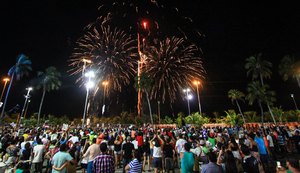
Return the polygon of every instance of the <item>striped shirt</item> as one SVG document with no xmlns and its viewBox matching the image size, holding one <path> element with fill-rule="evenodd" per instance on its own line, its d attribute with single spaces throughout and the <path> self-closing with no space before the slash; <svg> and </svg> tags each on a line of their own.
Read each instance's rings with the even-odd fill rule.
<svg viewBox="0 0 300 173">
<path fill-rule="evenodd" d="M 128 173 L 142 173 L 142 163 L 141 163 L 136 159 L 132 160 L 129 164 L 130 170 L 129 169 Z"/>
<path fill-rule="evenodd" d="M 93 173 L 114 173 L 115 171 L 114 159 L 113 156 L 106 154 L 99 154 L 101 155 L 96 156 L 93 163 Z"/>
</svg>

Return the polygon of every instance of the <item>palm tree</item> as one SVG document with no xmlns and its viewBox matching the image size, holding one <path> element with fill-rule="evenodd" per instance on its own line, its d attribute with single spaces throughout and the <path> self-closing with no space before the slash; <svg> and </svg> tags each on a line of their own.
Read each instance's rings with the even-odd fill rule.
<svg viewBox="0 0 300 173">
<path fill-rule="evenodd" d="M 243 120 L 244 124 L 246 123 L 245 120 L 244 116 L 242 112 L 239 104 L 239 100 L 242 100 L 243 102 L 243 97 L 244 99 L 245 95 L 244 93 L 240 91 L 235 89 L 232 89 L 228 91 L 228 98 L 230 98 L 233 104 L 234 101 L 237 106 L 241 115 L 242 115 Z"/>
<path fill-rule="evenodd" d="M 46 91 L 49 92 L 52 90 L 58 90 L 61 85 L 61 81 L 59 79 L 61 75 L 60 72 L 58 72 L 56 68 L 52 66 L 50 66 L 43 72 L 39 71 L 38 74 L 38 82 L 37 89 L 38 89 L 42 88 L 43 90 L 42 98 L 41 98 L 38 115 L 38 119 L 37 124 L 39 124 L 42 107 L 44 100 L 44 96 L 45 98 Z"/>
<path fill-rule="evenodd" d="M 29 71 L 32 71 L 32 67 L 31 66 L 32 62 L 31 61 L 28 57 L 23 54 L 19 54 L 16 61 L 16 64 L 9 69 L 8 74 L 10 77 L 10 81 L 9 86 L 7 90 L 3 106 L 1 114 L 0 122 L 3 119 L 6 105 L 10 90 L 15 77 L 16 77 L 17 81 L 18 80 L 24 76 L 24 75 L 28 75 Z"/>
<path fill-rule="evenodd" d="M 153 119 L 151 105 L 149 94 L 149 92 L 148 92 L 150 89 L 153 82 L 152 82 L 151 78 L 150 78 L 144 73 L 142 73 L 140 77 L 140 81 L 139 82 L 141 83 L 138 83 L 137 77 L 135 81 L 136 88 L 141 88 L 142 92 L 144 92 L 146 95 L 147 102 L 150 116 L 151 122 L 153 125 Z"/>
<path fill-rule="evenodd" d="M 254 102 L 257 102 L 259 106 L 261 113 L 261 120 L 263 124 L 264 119 L 263 117 L 264 113 L 262 105 L 262 96 L 264 93 L 263 88 L 258 81 L 253 81 L 252 83 L 248 84 L 247 91 L 248 91 L 248 95 L 246 96 L 246 100 L 248 100 L 249 104 L 249 105 L 253 105 Z"/>
<path fill-rule="evenodd" d="M 296 62 L 294 57 L 295 56 L 287 55 L 282 58 L 280 63 L 279 66 L 279 73 L 282 77 L 284 81 L 286 81 L 291 77 L 296 79 L 299 87 L 300 87 L 300 61 Z"/>
<path fill-rule="evenodd" d="M 263 97 L 266 104 L 270 113 L 273 118 L 274 122 L 276 122 L 274 118 L 274 116 L 272 110 L 270 106 L 276 100 L 271 96 L 275 96 L 275 92 L 274 91 L 270 92 L 268 91 L 267 93 L 267 89 L 270 87 L 264 85 L 264 78 L 270 78 L 272 73 L 273 72 L 269 69 L 272 67 L 272 63 L 268 61 L 262 59 L 262 54 L 260 53 L 258 54 L 250 57 L 246 59 L 246 63 L 245 68 L 247 71 L 247 75 L 249 76 L 252 72 L 252 80 L 254 80 L 258 78 L 260 79 L 261 86 L 263 87 L 264 94 L 268 94 L 268 96 L 269 96 L 273 98 L 267 98 L 267 95 L 264 95 L 260 96 Z"/>
<path fill-rule="evenodd" d="M 247 75 L 248 77 L 251 73 L 252 75 L 252 80 L 259 78 L 262 86 L 263 84 L 264 86 L 264 78 L 270 78 L 272 73 L 270 69 L 272 67 L 272 63 L 268 61 L 262 59 L 262 54 L 260 53 L 254 56 L 250 56 L 250 57 L 246 59 L 246 63 L 245 68 L 247 71 Z"/>
<path fill-rule="evenodd" d="M 261 86 L 258 81 L 253 81 L 253 82 L 249 84 L 247 89 L 248 93 L 248 94 L 246 97 L 246 98 L 249 102 L 250 105 L 254 105 L 253 104 L 256 100 L 259 105 L 261 111 L 262 121 L 263 124 L 263 116 L 264 114 L 262 104 L 266 104 L 269 111 L 275 124 L 276 124 L 276 119 L 275 121 L 274 115 L 272 111 L 270 106 L 272 106 L 276 99 L 275 98 L 275 92 L 270 90 L 268 85 L 265 85 Z"/>
</svg>

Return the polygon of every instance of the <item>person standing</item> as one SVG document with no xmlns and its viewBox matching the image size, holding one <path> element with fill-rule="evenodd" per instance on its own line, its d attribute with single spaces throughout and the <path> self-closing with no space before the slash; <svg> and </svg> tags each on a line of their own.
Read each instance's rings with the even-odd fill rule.
<svg viewBox="0 0 300 173">
<path fill-rule="evenodd" d="M 115 171 L 115 165 L 113 156 L 108 154 L 108 148 L 106 143 L 101 143 L 100 145 L 100 149 L 101 153 L 94 158 L 93 164 L 93 168 L 92 172 L 95 173 L 114 173 Z"/>
<path fill-rule="evenodd" d="M 67 152 L 67 148 L 68 148 L 66 144 L 62 144 L 61 146 L 60 144 L 60 151 L 56 153 L 53 157 L 51 162 L 53 166 L 52 167 L 52 173 L 66 173 L 67 171 L 66 167 L 68 162 L 73 162 L 71 163 L 76 164 L 76 162 L 74 158 Z"/>
<path fill-rule="evenodd" d="M 211 151 L 207 153 L 207 158 L 208 156 L 209 163 L 207 164 L 202 165 L 202 168 L 201 173 L 223 173 L 223 170 L 221 166 L 216 163 L 217 161 L 217 157 L 215 153 Z"/>
<path fill-rule="evenodd" d="M 32 164 L 33 168 L 33 172 L 36 173 L 42 173 L 43 162 L 44 160 L 44 155 L 46 150 L 45 148 L 45 144 L 44 146 L 40 138 L 36 138 L 37 145 L 35 146 L 34 146 L 32 154 L 33 160 L 32 159 L 33 166 Z"/>
<path fill-rule="evenodd" d="M 181 162 L 181 167 L 182 173 L 193 173 L 194 161 L 194 157 L 192 152 L 190 152 L 191 146 L 189 143 L 185 143 L 184 145 L 185 153 L 184 151 L 183 156 Z"/>
<path fill-rule="evenodd" d="M 129 171 L 127 172 L 130 173 L 142 173 L 142 158 L 141 154 L 137 149 L 134 153 L 135 157 L 130 163 L 126 165 L 125 170 Z"/>
<path fill-rule="evenodd" d="M 130 163 L 130 162 L 132 159 L 133 158 L 134 146 L 130 141 L 131 137 L 129 135 L 126 139 L 126 143 L 124 143 L 122 147 L 123 159 L 123 173 L 125 173 L 125 168 L 128 163 Z"/>
<path fill-rule="evenodd" d="M 92 145 L 88 147 L 87 151 L 84 153 L 82 157 L 88 157 L 87 173 L 92 173 L 93 167 L 93 162 L 95 157 L 99 154 L 100 154 L 100 145 L 96 143 L 96 138 L 93 138 L 92 140 L 93 144 Z"/>
<path fill-rule="evenodd" d="M 181 134 L 180 133 L 179 138 L 176 142 L 175 147 L 175 149 L 177 153 L 177 164 L 179 165 L 177 165 L 180 169 L 180 164 L 181 166 L 180 161 L 181 159 L 185 150 L 184 149 L 184 144 L 188 142 L 183 138 L 183 134 Z"/>
</svg>

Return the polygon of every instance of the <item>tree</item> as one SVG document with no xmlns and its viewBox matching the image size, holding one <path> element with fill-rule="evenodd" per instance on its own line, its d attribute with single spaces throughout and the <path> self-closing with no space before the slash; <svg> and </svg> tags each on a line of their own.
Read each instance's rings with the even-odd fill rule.
<svg viewBox="0 0 300 173">
<path fill-rule="evenodd" d="M 272 73 L 270 69 L 272 67 L 272 63 L 268 61 L 262 59 L 262 54 L 260 53 L 258 54 L 250 57 L 246 59 L 246 63 L 245 68 L 247 71 L 247 73 L 248 77 L 251 73 L 252 75 L 252 81 L 257 79 L 258 78 L 259 78 L 262 88 L 262 90 L 261 91 L 265 92 L 261 95 L 260 96 L 261 98 L 259 102 L 260 102 L 263 100 L 266 104 L 271 115 L 273 119 L 274 123 L 276 123 L 272 110 L 270 106 L 272 105 L 275 100 L 276 99 L 272 96 L 276 95 L 274 91 L 268 91 L 266 90 L 270 87 L 264 85 L 264 78 L 270 78 Z"/>
<path fill-rule="evenodd" d="M 61 85 L 61 82 L 59 78 L 61 77 L 60 71 L 59 73 L 56 68 L 52 66 L 50 66 L 43 72 L 39 71 L 37 77 L 38 80 L 37 89 L 41 89 L 42 87 L 43 92 L 40 103 L 38 115 L 38 119 L 37 123 L 39 126 L 41 112 L 46 92 L 50 92 L 52 90 L 58 90 Z"/>
<path fill-rule="evenodd" d="M 136 78 L 135 83 L 137 89 L 140 88 L 146 95 L 147 102 L 149 111 L 149 113 L 152 125 L 154 123 L 153 120 L 151 104 L 148 90 L 150 90 L 152 83 L 152 79 L 148 77 L 149 76 L 144 73 L 143 72 L 140 76 L 140 80 L 138 82 L 138 78 Z"/>
<path fill-rule="evenodd" d="M 227 110 L 229 111 L 225 111 L 226 115 L 225 119 L 224 119 L 226 123 L 231 125 L 234 126 L 238 125 L 242 125 L 242 123 L 239 116 L 236 114 L 235 110 Z"/>
<path fill-rule="evenodd" d="M 245 118 L 242 112 L 238 101 L 240 100 L 244 100 L 242 99 L 246 96 L 245 95 L 244 93 L 240 91 L 235 89 L 232 89 L 228 91 L 228 98 L 230 98 L 233 104 L 234 101 L 235 103 L 236 104 L 243 119 L 244 124 L 246 123 Z"/>
<path fill-rule="evenodd" d="M 268 61 L 262 59 L 262 54 L 260 53 L 254 56 L 250 56 L 250 57 L 246 59 L 245 69 L 247 70 L 247 75 L 248 77 L 251 73 L 252 75 L 252 80 L 259 78 L 261 85 L 264 85 L 264 78 L 270 78 L 272 73 L 270 69 L 272 67 L 272 63 Z"/>
<path fill-rule="evenodd" d="M 203 116 L 198 112 L 194 113 L 192 113 L 192 114 L 184 118 L 186 123 L 189 124 L 193 124 L 197 126 L 202 126 L 204 124 L 209 122 L 209 119 L 208 118 Z"/>
<path fill-rule="evenodd" d="M 279 66 L 279 73 L 282 77 L 283 80 L 286 81 L 291 77 L 296 79 L 298 84 L 298 87 L 300 87 L 300 61 L 296 62 L 294 56 L 288 55 L 287 55 L 282 58 L 280 63 Z"/>
<path fill-rule="evenodd" d="M 249 105 L 253 105 L 254 102 L 257 102 L 259 106 L 261 113 L 261 117 L 262 123 L 264 122 L 264 118 L 263 104 L 266 104 L 269 110 L 271 115 L 274 122 L 275 124 L 276 122 L 276 121 L 272 112 L 270 109 L 271 109 L 270 105 L 272 105 L 275 100 L 276 100 L 274 96 L 276 92 L 268 90 L 268 85 L 263 85 L 262 87 L 258 81 L 253 81 L 252 83 L 248 84 L 247 90 L 248 92 L 248 94 L 245 99 L 249 101 Z"/>
<path fill-rule="evenodd" d="M 0 122 L 3 119 L 6 105 L 10 90 L 15 77 L 16 77 L 17 81 L 18 80 L 24 76 L 29 74 L 29 71 L 32 71 L 32 67 L 31 66 L 32 62 L 31 61 L 28 57 L 23 54 L 21 54 L 17 57 L 16 64 L 9 69 L 8 74 L 10 77 L 10 81 L 9 86 L 7 90 L 3 106 L 1 114 Z"/>
</svg>

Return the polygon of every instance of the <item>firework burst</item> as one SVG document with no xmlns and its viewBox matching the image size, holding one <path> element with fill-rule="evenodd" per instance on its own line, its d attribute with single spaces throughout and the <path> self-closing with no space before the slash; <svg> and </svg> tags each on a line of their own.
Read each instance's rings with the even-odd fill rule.
<svg viewBox="0 0 300 173">
<path fill-rule="evenodd" d="M 94 26 L 89 28 L 86 34 L 85 34 L 77 41 L 77 45 L 71 57 L 69 66 L 70 65 L 72 69 L 70 70 L 73 75 L 82 73 L 83 68 L 83 64 L 82 60 L 86 58 L 92 61 L 94 63 L 87 64 L 86 68 L 92 69 L 96 71 L 97 75 L 98 86 L 100 87 L 102 81 L 106 79 L 110 83 L 109 88 L 116 90 L 121 91 L 122 86 L 129 84 L 136 72 L 136 65 L 137 59 L 136 40 L 127 34 L 123 31 L 118 29 L 117 28 L 113 29 L 109 26 L 98 25 L 98 27 Z M 79 82 L 82 78 L 82 75 L 78 80 Z M 97 87 L 95 91 L 99 90 Z"/>
<path fill-rule="evenodd" d="M 133 34 L 137 32 L 141 21 L 145 19 L 150 23 L 149 35 L 156 38 L 165 38 L 166 35 L 174 35 L 178 37 L 182 37 L 185 39 L 190 39 L 195 40 L 205 36 L 194 27 L 194 21 L 191 17 L 184 15 L 180 8 L 176 7 L 174 2 L 170 1 L 148 0 L 102 0 L 100 5 L 98 9 L 100 15 L 96 21 L 101 21 L 101 25 L 109 25 L 116 26 L 120 27 L 129 32 Z M 86 26 L 89 27 L 90 25 Z"/>
<path fill-rule="evenodd" d="M 182 38 L 172 37 L 171 38 L 167 38 L 162 41 L 156 46 L 151 46 L 145 50 L 145 64 L 143 72 L 152 79 L 153 83 L 150 90 L 150 95 L 151 99 L 158 99 L 163 102 L 167 100 L 173 102 L 176 98 L 176 93 L 181 92 L 184 87 L 188 86 L 192 86 L 192 81 L 195 79 L 203 79 L 204 77 L 205 71 L 203 67 L 201 57 L 200 58 L 201 52 L 196 45 L 188 42 Z"/>
</svg>

